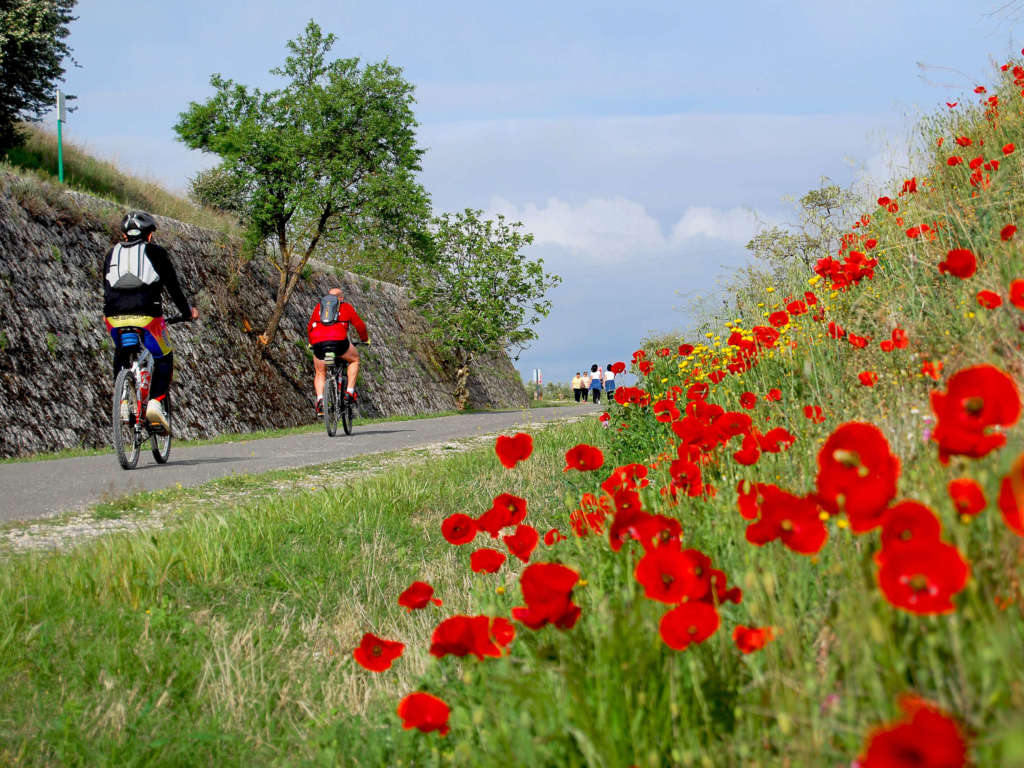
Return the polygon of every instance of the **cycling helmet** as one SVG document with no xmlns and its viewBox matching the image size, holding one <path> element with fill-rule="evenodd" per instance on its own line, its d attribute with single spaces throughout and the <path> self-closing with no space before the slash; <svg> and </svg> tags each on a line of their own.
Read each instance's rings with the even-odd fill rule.
<svg viewBox="0 0 1024 768">
<path fill-rule="evenodd" d="M 157 226 L 156 222 L 150 214 L 140 211 L 132 211 L 125 215 L 121 223 L 121 230 L 129 240 L 143 239 L 156 230 Z"/>
</svg>

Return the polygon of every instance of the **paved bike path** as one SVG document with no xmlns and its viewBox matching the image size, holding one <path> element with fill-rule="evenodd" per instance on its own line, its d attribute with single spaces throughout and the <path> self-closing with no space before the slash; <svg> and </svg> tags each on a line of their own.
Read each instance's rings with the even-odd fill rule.
<svg viewBox="0 0 1024 768">
<path fill-rule="evenodd" d="M 156 465 L 146 443 L 136 470 L 122 471 L 113 450 L 107 455 L 17 463 L 0 464 L 0 522 L 33 519 L 75 509 L 113 497 L 177 485 L 193 486 L 234 473 L 253 473 L 327 463 L 378 452 L 388 452 L 456 439 L 500 432 L 523 424 L 565 419 L 591 411 L 596 414 L 601 409 L 592 405 L 584 407 L 555 407 L 458 415 L 405 421 L 356 424 L 352 436 L 345 436 L 339 427 L 339 435 L 329 439 L 324 431 L 312 433 L 191 447 L 172 445 L 170 460 L 165 466 Z"/>
</svg>

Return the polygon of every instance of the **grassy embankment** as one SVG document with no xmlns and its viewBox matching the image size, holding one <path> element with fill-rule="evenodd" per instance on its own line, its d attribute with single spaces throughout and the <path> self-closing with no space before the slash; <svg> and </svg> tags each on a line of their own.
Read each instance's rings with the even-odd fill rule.
<svg viewBox="0 0 1024 768">
<path fill-rule="evenodd" d="M 230 512 L 201 515 L 165 535 L 113 538 L 64 557 L 27 555 L 6 561 L 0 586 L 0 682 L 6 692 L 0 734 L 7 762 L 443 765 L 846 766 L 857 757 L 872 726 L 897 717 L 896 697 L 911 691 L 936 703 L 960 722 L 974 765 L 1024 766 L 1022 541 L 1005 526 L 995 505 L 999 484 L 1024 446 L 1020 423 L 1007 430 L 1007 447 L 976 460 L 937 461 L 928 398 L 954 371 L 989 362 L 1021 381 L 1021 310 L 1007 301 L 1009 281 L 1024 277 L 1019 234 L 1001 239 L 1008 223 L 1024 227 L 1024 123 L 1020 87 L 1005 79 L 997 89 L 998 113 L 974 100 L 922 124 L 922 148 L 931 160 L 915 191 L 887 190 L 900 210 L 871 206 L 852 241 L 879 262 L 874 278 L 839 293 L 801 270 L 738 289 L 735 316 L 711 320 L 705 345 L 683 360 L 671 348 L 644 380 L 655 401 L 671 387 L 706 381 L 735 327 L 742 337 L 793 298 L 813 290 L 827 313 L 822 322 L 794 315 L 779 343 L 750 370 L 712 385 L 709 400 L 735 411 L 743 391 L 759 395 L 751 414 L 760 428 L 783 426 L 797 438 L 792 448 L 745 467 L 732 460 L 738 441 L 714 453 L 701 478 L 717 490 L 673 504 L 658 490 L 671 482 L 662 452 L 673 452 L 674 434 L 644 407 L 613 408 L 613 420 L 629 428 L 603 437 L 584 425 L 542 432 L 530 460 L 504 472 L 488 450 L 324 492 L 289 496 Z M 469 573 L 469 549 L 492 544 L 486 536 L 460 549 L 443 542 L 438 523 L 451 512 L 482 513 L 499 491 L 524 496 L 536 529 L 561 528 L 584 491 L 597 491 L 610 465 L 635 461 L 656 465 L 641 496 L 646 509 L 681 520 L 685 546 L 699 548 L 745 592 L 741 605 L 720 605 L 722 625 L 709 640 L 679 653 L 664 645 L 657 630 L 667 606 L 646 599 L 632 575 L 641 553 L 635 542 L 613 554 L 605 537 L 574 538 L 534 553 L 534 561 L 558 560 L 581 574 L 574 596 L 583 614 L 572 630 L 518 628 L 508 657 L 483 661 L 428 657 L 428 636 L 439 619 L 460 612 L 506 615 L 523 601 L 517 586 L 518 562 L 489 577 Z M 942 536 L 969 560 L 972 575 L 951 613 L 921 617 L 890 606 L 875 580 L 878 533 L 852 535 L 841 515 L 827 520 L 829 541 L 816 557 L 801 556 L 775 543 L 753 547 L 735 505 L 740 480 L 771 482 L 800 495 L 814 490 L 819 447 L 838 424 L 855 419 L 876 423 L 901 461 L 898 497 L 927 503 L 942 522 Z M 402 730 L 394 711 L 398 698 L 414 689 L 430 690 L 451 705 L 451 731 L 447 737 Z M 379 676 L 354 666 L 350 651 L 366 630 L 407 644 L 405 655 Z M 945 487 L 958 476 L 978 480 L 988 507 L 968 523 L 958 517 Z M 580 440 L 600 444 L 609 462 L 598 473 L 561 473 L 563 451 Z M 416 578 L 431 581 L 445 606 L 407 615 L 394 603 L 399 592 Z M 775 627 L 776 639 L 756 654 L 742 655 L 729 637 L 738 624 Z M 966 280 L 940 274 L 937 265 L 956 247 L 978 254 L 978 274 Z M 827 335 L 828 320 L 871 340 L 863 350 Z M 878 347 L 897 327 L 906 330 L 910 345 L 887 353 Z M 1004 306 L 986 311 L 974 299 L 981 288 L 1001 293 Z M 972 185 L 970 160 L 1000 161 Z M 940 382 L 921 375 L 924 360 L 945 365 Z M 806 405 L 823 407 L 824 423 L 804 418 Z M 878 383 L 863 387 L 857 374 L 876 371 Z M 763 399 L 771 387 L 781 390 L 777 403 Z"/>
<path fill-rule="evenodd" d="M 237 222 L 231 217 L 210 209 L 197 206 L 187 199 L 169 192 L 158 184 L 124 173 L 113 163 L 96 158 L 72 142 L 65 141 L 63 145 L 64 183 L 67 188 L 93 195 L 126 207 L 136 208 L 195 225 L 231 234 L 239 234 Z M 28 177 L 37 183 L 56 185 L 57 179 L 57 147 L 55 135 L 35 125 L 24 125 L 27 140 L 23 146 L 9 150 L 4 158 L 0 158 L 0 168 Z"/>
</svg>

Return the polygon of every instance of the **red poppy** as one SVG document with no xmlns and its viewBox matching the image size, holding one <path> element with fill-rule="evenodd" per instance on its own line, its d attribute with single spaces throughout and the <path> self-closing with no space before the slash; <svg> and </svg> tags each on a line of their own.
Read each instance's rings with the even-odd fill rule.
<svg viewBox="0 0 1024 768">
<path fill-rule="evenodd" d="M 894 328 L 891 334 L 891 338 L 894 346 L 899 349 L 903 349 L 907 347 L 909 343 L 909 341 L 905 330 L 901 328 Z"/>
<path fill-rule="evenodd" d="M 799 301 L 794 301 L 788 304 L 786 308 L 788 313 L 792 316 L 797 316 L 805 314 L 808 311 L 806 303 L 798 300 Z"/>
<path fill-rule="evenodd" d="M 946 102 L 946 106 L 950 108 L 954 108 L 957 106 L 958 102 Z"/>
<path fill-rule="evenodd" d="M 1014 152 L 1016 146 L 1011 142 L 1003 146 L 1002 151 L 1004 155 L 1008 155 Z"/>
<path fill-rule="evenodd" d="M 1013 238 L 1017 231 L 1017 227 L 1013 224 L 1007 224 L 1001 231 L 1000 236 L 1003 241 L 1008 241 Z"/>
<path fill-rule="evenodd" d="M 905 715 L 901 720 L 874 728 L 867 737 L 864 753 L 856 762 L 861 768 L 962 768 L 968 764 L 965 740 L 956 722 L 947 714 L 933 705 L 915 696 L 906 696 L 899 703 Z"/>
<path fill-rule="evenodd" d="M 649 486 L 649 481 L 647 477 L 649 468 L 645 464 L 633 463 L 616 467 L 605 481 L 601 484 L 601 488 L 610 494 L 621 488 L 630 490 Z"/>
<path fill-rule="evenodd" d="M 761 450 L 756 437 L 753 434 L 745 436 L 741 445 L 740 449 L 733 453 L 733 459 L 740 464 L 746 466 L 750 466 L 756 463 L 759 459 L 761 454 Z"/>
<path fill-rule="evenodd" d="M 858 376 L 860 383 L 865 386 L 873 386 L 878 380 L 878 373 L 871 371 L 863 371 L 858 374 Z"/>
<path fill-rule="evenodd" d="M 552 528 L 544 534 L 543 540 L 546 546 L 552 546 L 561 541 L 567 540 L 567 537 L 560 532 L 557 528 Z"/>
<path fill-rule="evenodd" d="M 398 604 L 409 611 L 422 609 L 429 603 L 433 603 L 438 606 L 442 605 L 442 600 L 433 597 L 434 591 L 432 586 L 422 581 L 415 581 L 405 590 L 398 596 Z"/>
<path fill-rule="evenodd" d="M 511 553 L 524 563 L 528 562 L 533 551 L 536 547 L 539 541 L 539 534 L 533 526 L 525 525 L 518 525 L 514 533 L 510 535 L 503 536 L 502 539 Z"/>
<path fill-rule="evenodd" d="M 486 657 L 500 657 L 503 649 L 495 641 L 491 624 L 508 620 L 500 619 L 493 619 L 485 615 L 472 616 L 462 615 L 455 615 L 439 623 L 432 634 L 430 653 L 439 658 L 449 655 L 461 657 L 471 654 L 482 660 Z M 507 633 L 507 628 L 503 624 L 499 628 L 503 633 Z M 506 641 L 502 646 L 508 645 Z"/>
<path fill-rule="evenodd" d="M 877 572 L 877 579 L 884 596 L 894 607 L 918 614 L 934 614 L 949 613 L 955 609 L 951 597 L 963 589 L 969 575 L 969 566 L 956 547 L 936 541 L 930 544 L 914 547 L 901 548 L 885 556 Z"/>
<path fill-rule="evenodd" d="M 410 729 L 415 728 L 423 732 L 438 731 L 441 736 L 445 736 L 450 730 L 449 721 L 450 709 L 444 701 L 430 694 L 419 692 L 409 694 L 401 700 L 397 708 L 397 714 L 403 721 L 403 729 Z"/>
<path fill-rule="evenodd" d="M 999 495 L 997 503 L 1004 521 L 1008 528 L 1019 536 L 1024 537 L 1024 453 L 1013 464 L 1009 473 L 1001 482 Z"/>
<path fill-rule="evenodd" d="M 979 305 L 984 308 L 990 309 L 998 308 L 1002 303 L 1002 299 L 999 294 L 988 290 L 983 290 L 978 292 L 976 298 Z"/>
<path fill-rule="evenodd" d="M 785 448 L 788 449 L 795 442 L 796 437 L 782 427 L 776 427 L 761 435 L 756 435 L 760 449 L 765 452 L 778 453 Z"/>
<path fill-rule="evenodd" d="M 815 405 L 816 406 L 806 405 L 803 410 L 805 417 L 816 423 L 821 423 L 825 421 L 825 417 L 821 406 Z"/>
<path fill-rule="evenodd" d="M 1021 400 L 1014 380 L 1000 369 L 990 365 L 979 365 L 959 371 L 948 380 L 946 392 L 932 391 L 931 404 L 938 421 L 931 438 L 939 444 L 939 460 L 945 465 L 951 455 L 962 455 L 979 458 L 1004 445 L 1006 441 L 1004 433 L 987 431 L 996 426 L 1009 427 L 1016 423 L 1021 414 Z"/>
<path fill-rule="evenodd" d="M 958 478 L 948 483 L 948 492 L 953 503 L 960 515 L 974 516 L 982 511 L 987 504 L 982 488 L 976 481 L 970 478 Z"/>
<path fill-rule="evenodd" d="M 983 157 L 979 156 L 971 160 L 968 165 L 973 170 L 975 170 L 981 166 L 984 161 Z"/>
<path fill-rule="evenodd" d="M 972 140 L 968 137 L 964 136 L 960 136 L 955 138 L 956 143 L 960 146 L 964 147 L 972 145 Z"/>
<path fill-rule="evenodd" d="M 891 339 L 889 340 L 884 340 L 880 342 L 880 347 L 882 351 L 889 352 L 893 350 L 895 346 Z"/>
<path fill-rule="evenodd" d="M 761 518 L 748 526 L 745 535 L 750 543 L 761 546 L 778 539 L 788 548 L 800 554 L 814 554 L 821 550 L 828 538 L 827 528 L 821 518 L 817 501 L 813 496 L 799 497 L 769 484 L 757 484 L 757 509 Z"/>
<path fill-rule="evenodd" d="M 768 642 L 774 639 L 774 629 L 770 627 L 757 628 L 738 625 L 734 628 L 733 635 L 733 640 L 737 647 L 742 653 L 747 654 L 763 649 Z"/>
<path fill-rule="evenodd" d="M 475 537 L 478 531 L 477 524 L 475 520 L 469 516 L 461 513 L 455 513 L 444 520 L 441 528 L 444 538 L 450 543 L 454 545 L 462 545 L 471 542 Z"/>
<path fill-rule="evenodd" d="M 932 510 L 925 505 L 915 501 L 907 500 L 894 505 L 886 511 L 882 520 L 881 546 L 882 550 L 879 554 L 879 562 L 892 553 L 915 547 L 928 546 L 939 543 L 941 532 L 941 524 Z"/>
<path fill-rule="evenodd" d="M 493 548 L 480 548 L 472 553 L 470 559 L 471 570 L 477 573 L 494 573 L 503 565 L 507 558 L 505 554 Z"/>
<path fill-rule="evenodd" d="M 693 353 L 695 347 L 690 344 L 681 344 L 678 349 L 678 354 L 683 357 L 688 356 Z"/>
<path fill-rule="evenodd" d="M 949 157 L 946 162 L 948 166 L 954 166 L 959 165 L 963 163 L 963 157 L 954 155 Z"/>
<path fill-rule="evenodd" d="M 626 365 L 624 362 L 619 361 L 612 364 L 609 369 L 612 373 L 617 374 L 624 372 Z"/>
<path fill-rule="evenodd" d="M 823 507 L 831 513 L 846 512 L 853 532 L 863 532 L 876 527 L 881 521 L 883 512 L 895 495 L 900 466 L 898 458 L 892 454 L 887 439 L 873 423 L 849 422 L 838 427 L 829 437 L 818 454 L 817 497 Z"/>
<path fill-rule="evenodd" d="M 862 349 L 866 347 L 869 341 L 868 337 L 860 336 L 851 332 L 847 336 L 849 343 L 855 348 Z"/>
<path fill-rule="evenodd" d="M 716 631 L 720 623 L 720 617 L 715 607 L 705 602 L 694 601 L 684 603 L 668 611 L 662 618 L 659 625 L 659 634 L 668 646 L 676 650 L 684 650 L 691 644 L 704 642 Z"/>
<path fill-rule="evenodd" d="M 705 554 L 695 549 L 680 551 L 675 545 L 653 547 L 639 561 L 635 570 L 635 578 L 644 588 L 645 597 L 672 605 L 687 599 L 699 600 L 707 594 L 710 588 L 711 561 Z"/>
<path fill-rule="evenodd" d="M 832 338 L 837 340 L 843 338 L 846 334 L 845 329 L 841 326 L 830 320 L 828 327 L 828 335 Z"/>
<path fill-rule="evenodd" d="M 1024 279 L 1015 279 L 1010 284 L 1009 289 L 1009 299 L 1012 304 L 1019 309 L 1024 309 Z"/>
<path fill-rule="evenodd" d="M 745 392 L 739 397 L 739 402 L 742 407 L 746 409 L 753 409 L 757 403 L 757 398 L 752 392 Z"/>
<path fill-rule="evenodd" d="M 567 452 L 565 456 L 566 460 L 566 465 L 563 471 L 569 471 L 571 468 L 579 471 L 592 471 L 601 467 L 604 462 L 603 454 L 600 449 L 588 444 L 578 444 Z"/>
<path fill-rule="evenodd" d="M 405 647 L 402 643 L 385 640 L 370 633 L 365 633 L 360 644 L 353 652 L 354 657 L 359 664 L 370 671 L 381 672 L 391 667 L 394 660 L 401 656 Z"/>
<path fill-rule="evenodd" d="M 776 343 L 780 336 L 779 331 L 771 327 L 758 325 L 752 328 L 758 343 L 766 347 L 770 348 Z"/>
<path fill-rule="evenodd" d="M 491 508 L 481 515 L 476 522 L 477 528 L 490 534 L 492 538 L 497 538 L 502 528 L 509 527 L 520 524 L 526 518 L 527 510 L 527 504 L 526 500 L 508 493 L 503 493 L 494 498 Z"/>
<path fill-rule="evenodd" d="M 513 468 L 518 462 L 526 460 L 533 452 L 533 440 L 531 435 L 520 432 L 510 437 L 502 435 L 497 438 L 495 445 L 495 451 L 502 465 L 509 469 Z"/>
<path fill-rule="evenodd" d="M 769 323 L 775 327 L 782 327 L 788 324 L 790 320 L 790 316 L 787 312 L 781 311 L 775 311 L 769 317 Z"/>
<path fill-rule="evenodd" d="M 580 607 L 572 603 L 572 590 L 579 580 L 579 573 L 567 567 L 556 563 L 542 563 L 526 566 L 520 577 L 521 590 L 527 606 L 512 608 L 512 617 L 532 629 L 539 629 L 550 623 L 561 629 L 569 629 L 574 626 L 580 615 Z"/>
<path fill-rule="evenodd" d="M 654 404 L 652 410 L 657 421 L 664 423 L 670 423 L 680 418 L 680 412 L 673 402 L 666 400 L 660 400 Z"/>
<path fill-rule="evenodd" d="M 929 377 L 937 381 L 939 380 L 943 367 L 943 363 L 939 362 L 923 361 L 921 368 L 921 374 Z"/>
<path fill-rule="evenodd" d="M 977 267 L 977 261 L 975 255 L 968 249 L 959 248 L 948 251 L 946 259 L 938 264 L 940 273 L 948 273 L 962 279 L 968 278 L 975 274 Z"/>
<path fill-rule="evenodd" d="M 766 400 L 771 401 L 781 401 L 782 397 L 781 390 L 777 388 L 773 388 L 768 391 L 766 396 Z"/>
<path fill-rule="evenodd" d="M 653 362 L 646 360 L 641 360 L 637 365 L 639 371 L 642 375 L 646 376 L 650 374 L 654 367 Z"/>
<path fill-rule="evenodd" d="M 983 86 L 979 85 L 974 88 L 974 92 L 977 94 L 983 94 L 987 92 L 986 88 Z"/>
</svg>

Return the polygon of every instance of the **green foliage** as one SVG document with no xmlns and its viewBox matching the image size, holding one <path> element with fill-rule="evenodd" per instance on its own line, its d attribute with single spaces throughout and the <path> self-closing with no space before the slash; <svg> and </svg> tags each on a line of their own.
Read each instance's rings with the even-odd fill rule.
<svg viewBox="0 0 1024 768">
<path fill-rule="evenodd" d="M 219 155 L 222 166 L 197 178 L 192 191 L 196 198 L 237 213 L 248 227 L 252 242 L 271 244 L 270 260 L 282 275 L 275 308 L 264 336 L 269 344 L 301 270 L 316 251 L 342 261 L 346 254 L 387 253 L 398 259 L 413 252 L 429 212 L 428 196 L 415 178 L 422 153 L 415 143 L 412 85 L 403 78 L 401 70 L 385 61 L 363 65 L 356 58 L 326 60 L 336 39 L 310 20 L 300 38 L 289 42 L 285 65 L 270 72 L 287 80 L 282 88 L 266 92 L 241 85 L 216 74 L 210 78 L 216 94 L 204 103 L 191 103 L 174 128 L 187 146 Z"/>
<path fill-rule="evenodd" d="M 762 260 L 775 272 L 784 271 L 788 265 L 795 263 L 807 269 L 812 268 L 818 259 L 834 254 L 843 227 L 847 226 L 853 213 L 862 202 L 853 193 L 836 185 L 828 184 L 824 178 L 822 187 L 810 191 L 799 199 L 798 222 L 792 227 L 772 226 L 757 233 L 746 246 L 757 258 Z"/>
<path fill-rule="evenodd" d="M 509 224 L 500 214 L 496 221 L 481 219 L 482 211 L 468 209 L 456 214 L 445 214 L 434 220 L 433 246 L 430 261 L 421 265 L 412 275 L 412 304 L 424 314 L 430 326 L 431 338 L 460 371 L 464 372 L 477 356 L 521 349 L 537 335 L 531 326 L 550 312 L 551 302 L 545 299 L 547 291 L 561 283 L 561 277 L 544 272 L 542 260 L 531 261 L 521 251 L 533 241 L 533 235 L 519 232 L 521 223 Z"/>
<path fill-rule="evenodd" d="M 70 48 L 65 41 L 69 34 L 69 24 L 77 18 L 71 14 L 77 0 L 7 0 L 0 4 L 0 152 L 19 144 L 23 137 L 18 125 L 20 120 L 38 121 L 55 102 L 54 87 L 65 76 L 64 60 L 70 56 Z"/>
</svg>

